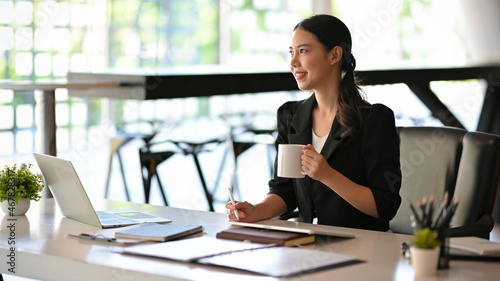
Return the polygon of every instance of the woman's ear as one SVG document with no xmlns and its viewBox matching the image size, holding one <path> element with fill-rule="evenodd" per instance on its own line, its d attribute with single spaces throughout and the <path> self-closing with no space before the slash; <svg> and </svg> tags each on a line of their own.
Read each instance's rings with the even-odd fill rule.
<svg viewBox="0 0 500 281">
<path fill-rule="evenodd" d="M 333 65 L 337 63 L 342 61 L 343 50 L 340 46 L 336 46 L 330 51 L 331 65 Z"/>
</svg>

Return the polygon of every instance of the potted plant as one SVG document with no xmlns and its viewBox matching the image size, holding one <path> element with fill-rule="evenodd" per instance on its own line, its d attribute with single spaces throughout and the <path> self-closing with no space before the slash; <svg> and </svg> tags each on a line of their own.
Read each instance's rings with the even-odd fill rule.
<svg viewBox="0 0 500 281">
<path fill-rule="evenodd" d="M 416 232 L 411 242 L 411 261 L 415 271 L 415 275 L 430 275 L 435 274 L 436 270 L 437 270 L 441 243 L 438 239 L 438 232 L 427 227 L 419 230 Z"/>
<path fill-rule="evenodd" d="M 30 207 L 30 200 L 39 201 L 41 198 L 41 192 L 45 186 L 42 175 L 40 174 L 34 174 L 30 169 L 33 164 L 26 164 L 22 163 L 18 168 L 16 163 L 12 166 L 7 166 L 2 170 L 0 170 L 0 205 L 5 214 L 12 216 L 17 216 L 24 215 Z"/>
</svg>

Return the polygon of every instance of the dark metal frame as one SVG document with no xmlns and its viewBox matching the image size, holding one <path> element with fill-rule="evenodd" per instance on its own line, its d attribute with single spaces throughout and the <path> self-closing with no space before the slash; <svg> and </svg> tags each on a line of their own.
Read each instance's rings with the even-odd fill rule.
<svg viewBox="0 0 500 281">
<path fill-rule="evenodd" d="M 462 128 L 465 127 L 440 100 L 430 88 L 430 81 L 453 81 L 473 79 L 484 79 L 488 84 L 477 130 L 490 133 L 500 134 L 500 111 L 494 109 L 500 108 L 500 65 L 492 65 L 490 66 L 436 68 L 373 70 L 364 70 L 356 71 L 361 85 L 406 84 L 414 93 L 429 109 L 434 117 L 440 120 L 444 125 Z M 145 75 L 145 81 L 146 99 L 155 99 L 193 97 L 202 97 L 206 96 L 281 91 L 294 91 L 298 90 L 296 82 L 292 75 L 286 71 L 264 72 L 225 72 L 193 73 L 177 74 L 165 74 Z"/>
</svg>

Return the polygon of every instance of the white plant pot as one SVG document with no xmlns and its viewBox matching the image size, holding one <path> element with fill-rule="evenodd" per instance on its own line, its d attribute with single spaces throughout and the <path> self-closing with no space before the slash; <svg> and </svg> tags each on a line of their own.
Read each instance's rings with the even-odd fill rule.
<svg viewBox="0 0 500 281">
<path fill-rule="evenodd" d="M 0 203 L 1 208 L 4 213 L 8 216 L 20 216 L 25 215 L 28 210 L 30 206 L 30 200 L 25 198 L 19 198 L 18 203 L 13 205 L 14 206 L 9 206 L 9 202 L 10 201 L 6 200 Z"/>
<path fill-rule="evenodd" d="M 438 247 L 427 249 L 419 248 L 415 247 L 411 247 L 411 260 L 414 270 L 415 275 L 420 276 L 428 276 L 436 274 L 438 263 L 440 248 Z"/>
</svg>

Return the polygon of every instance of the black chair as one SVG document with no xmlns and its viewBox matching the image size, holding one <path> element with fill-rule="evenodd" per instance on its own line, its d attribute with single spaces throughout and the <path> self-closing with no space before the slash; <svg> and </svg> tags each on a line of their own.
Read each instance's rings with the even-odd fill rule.
<svg viewBox="0 0 500 281">
<path fill-rule="evenodd" d="M 398 233 L 413 234 L 414 230 L 411 225 L 411 212 L 406 202 L 409 200 L 414 203 L 419 200 L 433 196 L 438 205 L 443 199 L 446 191 L 450 198 L 460 198 L 460 202 L 451 224 L 450 236 L 475 236 L 488 238 L 494 224 L 492 214 L 500 180 L 500 137 L 496 135 L 478 132 L 471 132 L 461 129 L 449 127 L 404 127 L 398 129 L 400 141 L 402 180 L 401 192 L 402 203 L 395 217 L 390 223 L 391 231 Z"/>
<path fill-rule="evenodd" d="M 110 150 L 108 168 L 107 179 L 106 177 L 105 193 L 104 197 L 108 198 L 111 176 L 113 161 L 114 156 L 116 156 L 118 163 L 120 171 L 126 197 L 127 201 L 131 201 L 127 181 L 125 175 L 126 175 L 121 154 L 121 151 L 124 146 L 130 142 L 136 139 L 141 139 L 146 146 L 156 133 L 155 124 L 153 123 L 148 123 L 150 132 L 146 133 L 136 132 L 128 132 L 124 130 L 121 126 L 118 126 L 116 135 L 110 138 L 109 143 Z"/>
<path fill-rule="evenodd" d="M 144 146 L 139 149 L 139 156 L 141 168 L 141 174 L 143 182 L 144 193 L 145 199 L 145 203 L 149 203 L 150 200 L 151 186 L 153 178 L 156 178 L 163 201 L 165 206 L 168 206 L 168 203 L 163 187 L 157 168 L 161 163 L 168 159 L 176 153 L 173 151 L 158 151 L 160 152 L 151 151 L 149 146 Z"/>
<path fill-rule="evenodd" d="M 200 154 L 214 151 L 219 145 L 226 142 L 227 132 L 220 133 L 221 128 L 216 128 L 220 120 L 212 120 L 209 118 L 201 117 L 194 119 L 188 119 L 178 123 L 175 127 L 168 130 L 158 132 L 153 140 L 149 141 L 146 145 L 139 150 L 141 166 L 141 172 L 143 180 L 145 197 L 145 202 L 149 204 L 152 179 L 156 176 L 165 205 L 168 205 L 167 201 L 161 181 L 157 171 L 157 166 L 177 153 L 192 156 L 208 205 L 210 211 L 214 211 L 214 194 L 218 186 L 217 181 L 213 188 L 209 188 L 199 158 Z M 209 128 L 207 135 L 216 136 L 212 138 L 205 138 L 203 130 Z M 210 126 L 215 126 L 213 132 Z"/>
<path fill-rule="evenodd" d="M 266 145 L 267 153 L 268 166 L 270 178 L 272 178 L 274 171 L 274 160 L 276 152 L 274 144 L 276 129 L 260 129 L 249 126 L 237 127 L 232 129 L 227 141 L 227 145 L 225 149 L 220 168 L 216 181 L 216 186 L 218 186 L 227 158 L 232 153 L 233 166 L 232 170 L 233 170 L 231 187 L 235 196 L 241 195 L 240 194 L 238 179 L 238 158 L 244 153 L 256 145 Z"/>
<path fill-rule="evenodd" d="M 272 179 L 274 172 L 274 159 L 276 154 L 275 141 L 277 133 L 276 122 L 276 118 L 274 112 L 259 111 L 257 112 L 243 112 L 222 114 L 220 118 L 224 120 L 229 128 L 227 139 L 227 143 L 216 180 L 216 186 L 218 186 L 224 171 L 229 156 L 232 161 L 232 176 L 230 186 L 235 197 L 241 199 L 241 194 L 239 186 L 238 173 L 238 159 L 246 152 L 257 145 L 262 145 L 266 147 L 269 176 Z"/>
</svg>

